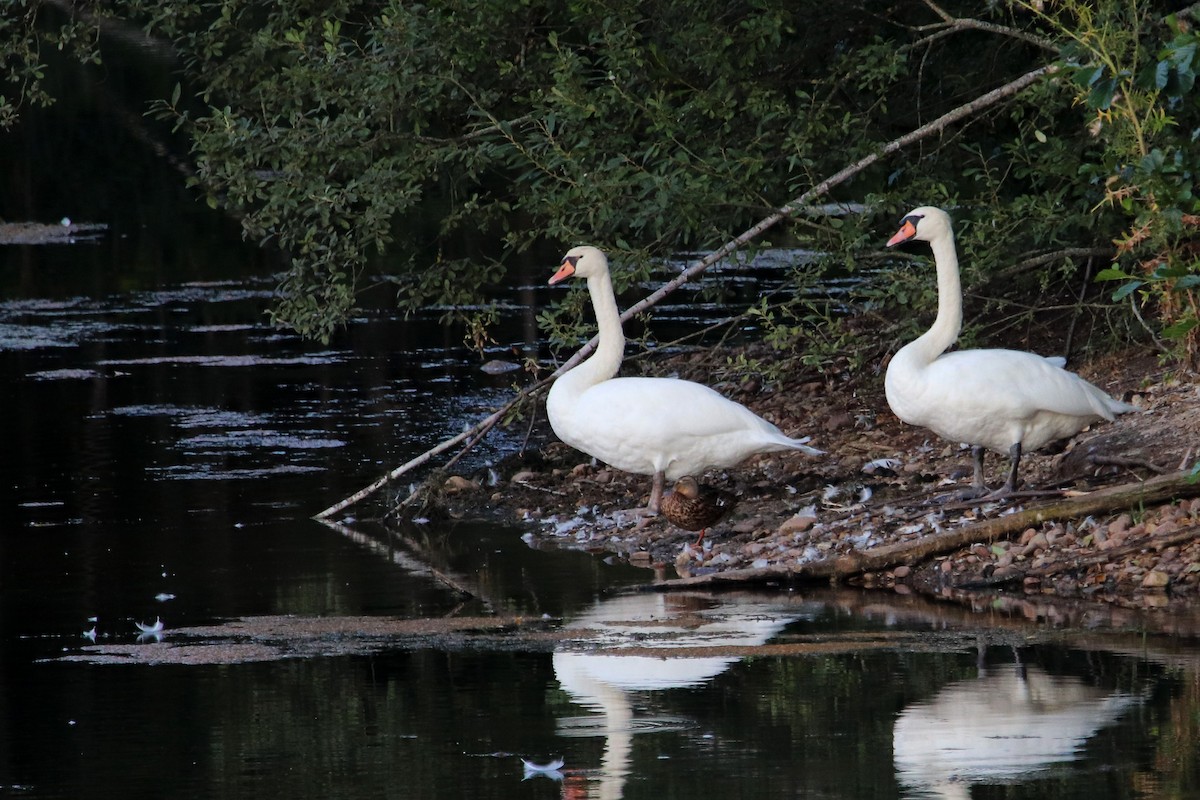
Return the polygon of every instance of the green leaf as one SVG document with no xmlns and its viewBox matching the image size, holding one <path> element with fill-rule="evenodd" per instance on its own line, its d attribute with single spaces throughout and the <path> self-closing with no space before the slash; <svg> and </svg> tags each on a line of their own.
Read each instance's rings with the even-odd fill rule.
<svg viewBox="0 0 1200 800">
<path fill-rule="evenodd" d="M 1106 110 L 1110 108 L 1117 89 L 1117 80 L 1114 76 L 1106 79 L 1097 81 L 1092 87 L 1087 97 L 1087 107 L 1098 110 Z"/>
<path fill-rule="evenodd" d="M 1118 289 L 1113 295 L 1113 301 L 1122 301 L 1144 284 L 1142 281 L 1131 281 Z"/>
<path fill-rule="evenodd" d="M 1177 322 L 1166 327 L 1162 333 L 1165 338 L 1173 340 L 1183 338 L 1191 331 L 1196 328 L 1200 321 L 1194 318 L 1189 318 Z"/>
<path fill-rule="evenodd" d="M 1133 279 L 1133 276 L 1118 268 L 1112 267 L 1100 271 L 1095 277 L 1095 281 L 1099 282 L 1108 281 Z"/>
</svg>

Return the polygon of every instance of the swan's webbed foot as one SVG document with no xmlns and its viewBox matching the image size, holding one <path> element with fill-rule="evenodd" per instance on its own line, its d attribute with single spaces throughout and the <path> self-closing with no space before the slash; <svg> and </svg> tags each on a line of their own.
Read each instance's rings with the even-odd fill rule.
<svg viewBox="0 0 1200 800">
<path fill-rule="evenodd" d="M 963 489 L 956 494 L 956 498 L 963 502 L 982 499 L 988 499 L 995 492 L 985 485 L 981 485 L 977 486 L 973 484 L 971 487 Z"/>
<path fill-rule="evenodd" d="M 960 501 L 973 501 L 990 502 L 1004 499 L 1013 493 L 1016 489 L 1018 468 L 1021 455 L 1021 444 L 1017 442 L 1010 447 L 1010 469 L 1005 484 L 993 491 L 984 483 L 983 474 L 984 447 L 977 445 L 971 447 L 974 469 L 972 487 L 960 491 L 959 496 Z"/>
</svg>

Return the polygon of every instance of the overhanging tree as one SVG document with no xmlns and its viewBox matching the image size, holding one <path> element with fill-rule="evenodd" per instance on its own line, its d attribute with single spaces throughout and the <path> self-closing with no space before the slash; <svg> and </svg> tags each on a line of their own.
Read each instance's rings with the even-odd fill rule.
<svg viewBox="0 0 1200 800">
<path fill-rule="evenodd" d="M 568 4 L 458 0 L 420 5 L 398 2 L 179 2 L 53 3 L 74 16 L 48 19 L 47 3 L 23 0 L 19 18 L 5 23 L 5 69 L 20 81 L 21 96 L 37 99 L 37 42 L 73 46 L 90 59 L 102 15 L 117 15 L 173 42 L 180 55 L 183 88 L 155 108 L 192 140 L 196 185 L 210 201 L 241 217 L 248 236 L 282 250 L 290 263 L 273 311 L 275 321 L 327 340 L 351 309 L 365 273 L 395 281 L 400 304 L 410 309 L 435 300 L 449 307 L 478 307 L 481 287 L 503 280 L 503 264 L 480 256 L 500 252 L 509 258 L 541 243 L 596 242 L 644 273 L 657 257 L 684 248 L 707 250 L 881 144 L 1040 64 L 1061 66 L 1058 75 L 900 159 L 880 163 L 840 189 L 836 199 L 866 200 L 871 213 L 855 219 L 801 219 L 782 234 L 828 252 L 839 266 L 868 264 L 882 228 L 908 206 L 930 202 L 955 207 L 968 285 L 986 286 L 997 298 L 1012 281 L 987 283 L 999 273 L 1061 292 L 1074 285 L 1085 254 L 1108 250 L 1119 292 L 1164 317 L 1154 332 L 1176 336 L 1180 351 L 1195 357 L 1196 205 L 1191 191 L 1198 112 L 1190 94 L 1196 38 L 1186 16 L 1167 17 L 1173 4 L 1126 0 L 939 4 L 926 0 L 845 3 L 576 0 Z M 928 288 L 901 275 L 878 285 L 885 301 L 930 303 Z"/>
</svg>

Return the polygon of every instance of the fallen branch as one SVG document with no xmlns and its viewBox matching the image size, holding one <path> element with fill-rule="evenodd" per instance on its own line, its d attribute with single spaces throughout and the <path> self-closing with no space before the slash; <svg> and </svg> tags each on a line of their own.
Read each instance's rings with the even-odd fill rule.
<svg viewBox="0 0 1200 800">
<path fill-rule="evenodd" d="M 1058 502 L 1032 508 L 1002 517 L 989 519 L 939 534 L 923 537 L 915 541 L 883 546 L 841 555 L 791 568 L 779 567 L 737 570 L 665 581 L 645 587 L 646 591 L 662 591 L 708 586 L 789 583 L 823 580 L 839 581 L 862 573 L 882 571 L 904 565 L 911 566 L 978 542 L 989 542 L 1017 533 L 1046 521 L 1072 519 L 1134 507 L 1160 503 L 1171 499 L 1200 495 L 1200 482 L 1192 479 L 1189 472 L 1181 472 L 1132 483 L 1109 487 Z"/>
<path fill-rule="evenodd" d="M 956 550 L 976 542 L 990 542 L 1047 521 L 1082 518 L 1090 515 L 1162 502 L 1172 498 L 1200 495 L 1200 482 L 1191 481 L 1186 473 L 1177 473 L 1132 483 L 1109 487 L 1058 502 L 1032 508 L 1002 517 L 986 520 L 943 533 L 925 537 L 917 541 L 879 547 L 838 557 L 832 576 L 838 578 L 905 565 L 912 565 Z"/>
<path fill-rule="evenodd" d="M 916 142 L 943 131 L 950 126 L 1022 91 L 1056 69 L 1053 65 L 1046 65 L 1025 74 L 889 142 L 876 151 L 830 176 L 687 268 L 657 290 L 626 310 L 620 317 L 623 322 L 646 310 L 698 275 L 743 247 L 780 222 L 808 210 L 810 203 L 884 158 Z M 474 426 L 387 473 L 370 485 L 315 515 L 316 519 L 325 519 L 372 494 L 393 480 L 458 444 L 473 438 L 478 439 L 498 423 L 509 409 L 533 395 L 588 356 L 596 347 L 597 337 L 593 338 L 547 378 L 521 391 L 503 407 Z"/>
<path fill-rule="evenodd" d="M 1023 582 L 1025 578 L 1030 577 L 1042 579 L 1063 573 L 1082 570 L 1147 550 L 1161 551 L 1172 546 L 1185 544 L 1200 536 L 1200 526 L 1190 526 L 1166 535 L 1154 535 L 1138 538 L 1124 545 L 1111 548 L 1096 555 L 1083 558 L 1070 558 L 1051 562 L 1037 568 L 1025 569 L 1014 569 L 1002 575 L 973 579 L 956 584 L 953 589 L 979 589 Z"/>
</svg>

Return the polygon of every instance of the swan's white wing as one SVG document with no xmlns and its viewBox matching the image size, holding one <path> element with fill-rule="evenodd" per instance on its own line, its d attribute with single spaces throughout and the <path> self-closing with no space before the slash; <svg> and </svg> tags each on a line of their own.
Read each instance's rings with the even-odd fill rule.
<svg viewBox="0 0 1200 800">
<path fill-rule="evenodd" d="M 1042 412 L 1078 417 L 1094 416 L 1110 420 L 1114 418 L 1113 401 L 1103 392 L 1077 375 L 1058 366 L 1054 361 L 1029 352 L 999 349 L 957 351 L 945 354 L 930 365 L 927 375 L 932 387 L 940 387 L 956 406 L 963 408 L 978 408 L 1014 418 L 1027 417 Z"/>
</svg>

